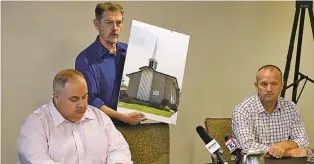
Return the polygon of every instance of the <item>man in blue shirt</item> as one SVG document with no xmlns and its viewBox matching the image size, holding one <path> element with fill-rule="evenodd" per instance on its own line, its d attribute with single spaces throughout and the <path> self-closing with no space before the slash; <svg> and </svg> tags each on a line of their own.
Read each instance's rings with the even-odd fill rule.
<svg viewBox="0 0 314 164">
<path fill-rule="evenodd" d="M 84 76 L 87 82 L 89 92 L 88 94 L 89 98 L 87 103 L 98 108 L 108 115 L 112 119 L 114 123 L 122 122 L 126 122 L 132 125 L 137 124 L 141 121 L 147 120 L 141 112 L 133 112 L 127 114 L 116 112 L 121 82 L 125 58 L 127 48 L 127 44 L 117 41 L 120 34 L 123 23 L 123 7 L 117 3 L 113 2 L 98 3 L 95 10 L 94 26 L 100 32 L 95 41 L 78 55 L 75 62 L 75 69 L 81 72 Z"/>
</svg>

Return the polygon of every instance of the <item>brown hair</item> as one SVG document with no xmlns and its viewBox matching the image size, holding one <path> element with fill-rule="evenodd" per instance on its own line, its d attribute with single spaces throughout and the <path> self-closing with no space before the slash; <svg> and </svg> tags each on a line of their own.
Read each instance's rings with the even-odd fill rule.
<svg viewBox="0 0 314 164">
<path fill-rule="evenodd" d="M 107 11 L 114 12 L 120 12 L 123 17 L 123 15 L 124 11 L 122 6 L 119 4 L 115 2 L 111 2 L 112 1 L 108 2 L 105 2 L 99 3 L 96 5 L 95 12 L 95 16 L 98 21 L 100 21 L 102 18 L 103 13 Z"/>
</svg>

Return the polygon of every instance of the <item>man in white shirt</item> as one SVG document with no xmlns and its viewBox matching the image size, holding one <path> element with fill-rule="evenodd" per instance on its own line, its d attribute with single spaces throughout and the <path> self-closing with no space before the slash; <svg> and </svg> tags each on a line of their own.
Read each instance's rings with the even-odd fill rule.
<svg viewBox="0 0 314 164">
<path fill-rule="evenodd" d="M 114 126 L 110 118 L 97 108 L 88 105 L 88 91 L 86 82 L 83 75 L 79 72 L 72 69 L 67 69 L 59 72 L 55 77 L 53 83 L 53 98 L 49 103 L 44 105 L 35 111 L 27 118 L 22 127 L 20 135 L 18 139 L 18 163 L 21 164 L 132 164 L 131 155 L 128 144 L 120 132 Z"/>
</svg>

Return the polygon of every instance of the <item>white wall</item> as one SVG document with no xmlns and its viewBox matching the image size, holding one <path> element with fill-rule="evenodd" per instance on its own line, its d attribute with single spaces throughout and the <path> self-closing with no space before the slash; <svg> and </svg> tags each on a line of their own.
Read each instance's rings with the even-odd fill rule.
<svg viewBox="0 0 314 164">
<path fill-rule="evenodd" d="M 284 71 L 295 7 L 293 2 L 121 2 L 126 11 L 124 28 L 120 40 L 127 42 L 129 35 L 132 18 L 137 20 L 166 28 L 172 28 L 179 32 L 185 33 L 191 36 L 182 91 L 180 109 L 177 125 L 171 125 L 170 129 L 171 137 L 171 164 L 196 164 L 210 161 L 210 157 L 195 130 L 196 125 L 202 125 L 205 117 L 230 117 L 234 105 L 255 92 L 253 83 L 255 79 L 256 69 L 265 64 L 276 64 Z M 77 54 L 94 41 L 97 33 L 92 24 L 96 2 L 2 2 L 1 8 L 2 22 L 2 95 L 2 154 L 2 163 L 16 163 L 16 142 L 20 127 L 27 115 L 51 98 L 52 86 L 52 80 L 55 74 L 61 69 L 74 67 L 74 60 Z M 314 47 L 310 27 L 309 19 L 307 13 L 304 34 L 301 67 L 300 71 L 314 79 L 313 63 L 314 59 Z M 305 122 L 307 132 L 311 140 L 314 140 L 314 131 L 310 131 L 311 117 L 314 113 L 313 109 L 314 85 L 308 82 L 301 97 L 299 104 L 301 115 Z M 291 72 L 289 77 L 290 83 L 293 77 Z"/>
</svg>

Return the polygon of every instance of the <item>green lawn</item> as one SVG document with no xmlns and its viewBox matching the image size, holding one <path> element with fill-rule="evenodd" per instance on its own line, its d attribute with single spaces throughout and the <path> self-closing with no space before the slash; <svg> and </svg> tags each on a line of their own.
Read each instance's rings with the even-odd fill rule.
<svg viewBox="0 0 314 164">
<path fill-rule="evenodd" d="M 142 105 L 136 104 L 130 104 L 122 102 L 119 101 L 118 106 L 121 107 L 130 109 L 134 109 L 139 111 L 153 114 L 169 118 L 174 114 L 171 112 L 166 111 L 157 109 L 155 108 Z"/>
</svg>

